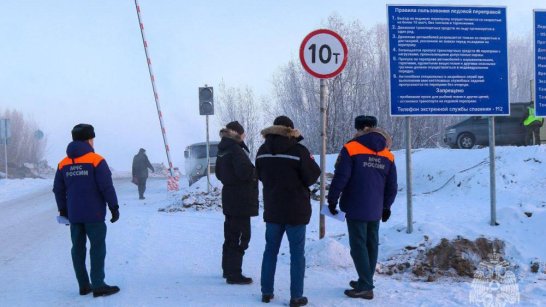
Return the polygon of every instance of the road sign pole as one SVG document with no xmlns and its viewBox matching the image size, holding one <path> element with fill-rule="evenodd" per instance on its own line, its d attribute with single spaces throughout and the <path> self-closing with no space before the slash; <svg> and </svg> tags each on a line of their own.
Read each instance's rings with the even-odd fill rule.
<svg viewBox="0 0 546 307">
<path fill-rule="evenodd" d="M 207 193 L 210 193 L 210 167 L 209 140 L 209 115 L 206 115 L 206 145 L 207 165 Z"/>
<path fill-rule="evenodd" d="M 405 119 L 406 153 L 406 183 L 407 189 L 406 187 L 407 193 L 407 233 L 413 233 L 413 217 L 412 194 L 412 166 L 411 147 L 412 149 L 411 142 L 411 117 L 407 116 Z"/>
<path fill-rule="evenodd" d="M 321 123 L 321 147 L 320 166 L 321 170 L 320 181 L 320 207 L 319 214 L 325 205 L 325 170 L 326 164 L 326 131 L 327 125 L 326 102 L 326 84 L 325 79 L 320 79 L 320 101 Z M 323 214 L 320 214 L 319 227 L 319 237 L 320 239 L 324 238 L 325 234 L 325 218 Z"/>
<path fill-rule="evenodd" d="M 326 94 L 326 79 L 335 77 L 342 72 L 347 62 L 348 49 L 346 44 L 342 37 L 338 34 L 328 29 L 319 29 L 308 34 L 303 40 L 300 46 L 300 60 L 303 67 L 308 73 L 315 77 L 320 79 L 320 102 L 321 124 L 321 143 L 320 166 L 321 170 L 320 181 L 320 200 L 319 220 L 319 238 L 322 239 L 325 235 L 325 217 L 320 212 L 325 206 L 326 168 L 326 144 L 327 132 Z"/>
<path fill-rule="evenodd" d="M 6 118 L 4 119 L 0 119 L 0 140 L 3 140 L 4 154 L 4 158 L 5 156 L 4 163 L 5 177 L 7 180 L 8 176 L 8 167 L 7 144 L 7 140 L 9 136 L 8 129 L 8 125 L 9 120 Z"/>
<path fill-rule="evenodd" d="M 4 146 L 5 164 L 5 179 L 8 179 L 8 164 L 7 147 L 7 134 L 4 137 Z M 7 132 L 7 127 L 5 127 L 6 129 L 5 131 Z M 4 123 L 7 123 L 5 120 Z"/>
<path fill-rule="evenodd" d="M 490 170 L 490 201 L 491 219 L 490 223 L 492 227 L 498 225 L 496 219 L 496 193 L 495 158 L 495 121 L 492 115 L 489 119 L 489 148 Z"/>
</svg>

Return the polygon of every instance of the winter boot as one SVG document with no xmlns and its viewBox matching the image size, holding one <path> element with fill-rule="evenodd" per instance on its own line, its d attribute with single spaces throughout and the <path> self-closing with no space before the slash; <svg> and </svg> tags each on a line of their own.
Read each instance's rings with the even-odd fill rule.
<svg viewBox="0 0 546 307">
<path fill-rule="evenodd" d="M 120 288 L 116 286 L 112 286 L 106 285 L 102 287 L 100 287 L 98 288 L 93 290 L 93 295 L 94 297 L 105 296 L 111 295 L 116 293 L 120 291 Z"/>
<path fill-rule="evenodd" d="M 296 299 L 291 299 L 290 302 L 289 306 L 292 307 L 304 306 L 307 305 L 308 301 L 307 297 L 304 296 Z"/>
<path fill-rule="evenodd" d="M 262 297 L 262 302 L 265 303 L 269 303 L 274 297 L 274 295 L 272 294 L 263 294 Z"/>
<path fill-rule="evenodd" d="M 253 282 L 252 278 L 246 277 L 244 275 L 240 274 L 241 275 L 232 275 L 227 277 L 226 282 L 229 284 L 236 284 L 243 285 L 250 284 Z"/>
<path fill-rule="evenodd" d="M 349 282 L 350 287 L 354 289 L 356 289 L 358 286 L 358 281 L 352 280 Z"/>
<path fill-rule="evenodd" d="M 92 292 L 92 289 L 90 285 L 88 285 L 79 289 L 79 294 L 83 296 L 84 295 L 86 295 Z"/>
<path fill-rule="evenodd" d="M 349 290 L 345 290 L 344 294 L 352 298 L 360 298 L 369 300 L 373 299 L 374 295 L 373 294 L 373 290 L 360 290 L 353 289 Z"/>
</svg>

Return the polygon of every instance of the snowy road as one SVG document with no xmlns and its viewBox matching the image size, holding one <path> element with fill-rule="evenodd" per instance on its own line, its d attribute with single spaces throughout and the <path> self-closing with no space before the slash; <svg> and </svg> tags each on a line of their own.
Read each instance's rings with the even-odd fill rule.
<svg viewBox="0 0 546 307">
<path fill-rule="evenodd" d="M 0 184 L 0 285 L 0 306 L 242 306 L 287 306 L 289 299 L 289 252 L 285 238 L 279 256 L 275 286 L 275 299 L 269 305 L 261 304 L 259 280 L 265 228 L 261 216 L 252 219 L 252 238 L 243 265 L 243 272 L 254 279 L 254 284 L 247 286 L 227 285 L 221 275 L 220 262 L 223 237 L 223 215 L 220 211 L 162 213 L 157 210 L 174 202 L 177 195 L 167 193 L 165 179 L 150 179 L 145 201 L 138 200 L 136 187 L 127 180 L 116 180 L 115 184 L 120 202 L 121 219 L 115 224 L 108 223 L 106 270 L 106 283 L 120 286 L 121 292 L 110 297 L 94 298 L 90 295 L 80 297 L 71 262 L 69 227 L 55 223 L 56 207 L 49 180 L 27 189 L 16 187 L 25 192 L 9 196 Z M 417 282 L 405 277 L 376 275 L 376 298 L 371 302 L 347 298 L 343 294 L 349 280 L 356 278 L 347 248 L 346 227 L 344 223 L 327 220 L 327 239 L 318 242 L 316 206 L 307 232 L 305 294 L 310 300 L 309 306 L 400 306 L 469 306 L 470 281 Z M 404 222 L 403 206 L 399 204 L 390 223 L 382 224 L 380 231 L 380 259 L 397 246 L 419 242 L 425 233 L 419 229 L 412 235 L 397 231 Z M 541 306 L 546 300 L 542 281 L 535 279 L 520 284 L 521 299 L 520 304 L 526 306 Z"/>
</svg>

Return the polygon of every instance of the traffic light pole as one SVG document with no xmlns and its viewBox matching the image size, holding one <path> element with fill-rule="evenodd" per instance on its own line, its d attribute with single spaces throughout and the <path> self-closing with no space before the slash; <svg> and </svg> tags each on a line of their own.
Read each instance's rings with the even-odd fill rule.
<svg viewBox="0 0 546 307">
<path fill-rule="evenodd" d="M 206 145 L 207 165 L 207 193 L 210 193 L 210 157 L 209 150 L 210 152 L 209 145 L 209 115 L 206 115 Z"/>
</svg>

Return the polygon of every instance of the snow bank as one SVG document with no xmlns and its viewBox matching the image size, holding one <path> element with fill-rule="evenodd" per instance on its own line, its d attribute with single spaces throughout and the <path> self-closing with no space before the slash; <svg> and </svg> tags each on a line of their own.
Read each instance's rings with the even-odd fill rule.
<svg viewBox="0 0 546 307">
<path fill-rule="evenodd" d="M 345 269 L 354 267 L 350 253 L 350 250 L 346 244 L 340 243 L 337 239 L 331 238 L 325 238 L 322 240 L 307 242 L 306 251 L 306 264 L 310 267 L 319 267 L 323 269 L 337 269 L 341 268 Z"/>
<path fill-rule="evenodd" d="M 31 194 L 40 190 L 48 189 L 52 189 L 53 185 L 53 179 L 38 179 L 26 178 L 24 179 L 4 179 L 0 180 L 0 203 L 19 198 L 23 195 Z"/>
</svg>

